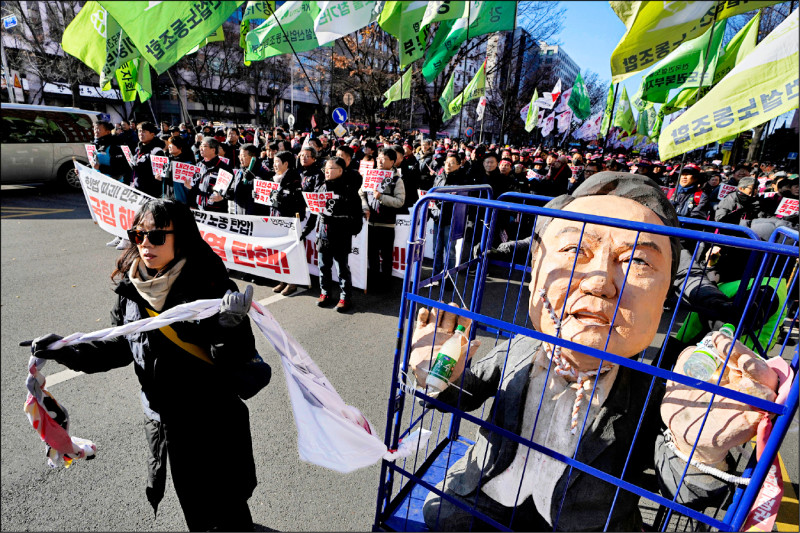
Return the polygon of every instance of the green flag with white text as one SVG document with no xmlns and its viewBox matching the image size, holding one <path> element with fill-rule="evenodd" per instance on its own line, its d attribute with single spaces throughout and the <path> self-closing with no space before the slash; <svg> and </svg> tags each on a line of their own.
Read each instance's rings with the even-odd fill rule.
<svg viewBox="0 0 800 533">
<path fill-rule="evenodd" d="M 525 130 L 528 132 L 532 131 L 536 124 L 538 120 L 538 112 L 539 110 L 535 103 L 538 98 L 538 91 L 539 90 L 535 89 L 530 102 L 529 105 L 525 123 Z"/>
<path fill-rule="evenodd" d="M 498 31 L 513 30 L 516 26 L 516 2 L 488 1 L 472 1 L 467 4 L 464 17 L 448 20 L 441 22 L 427 55 L 423 68 L 423 74 L 426 80 L 430 83 L 444 70 L 449 62 L 457 53 L 460 47 L 467 39 Z"/>
<path fill-rule="evenodd" d="M 573 85 L 571 94 L 568 101 L 568 105 L 578 119 L 583 120 L 589 117 L 591 110 L 591 104 L 585 84 L 579 71 Z"/>
<path fill-rule="evenodd" d="M 684 43 L 653 67 L 652 71 L 642 79 L 641 100 L 652 102 L 665 103 L 668 99 L 670 89 L 683 89 L 711 85 L 715 70 L 727 21 L 723 20 L 715 24 L 713 32 L 709 31 L 697 38 Z M 701 79 L 705 66 L 705 76 Z M 708 59 L 705 58 L 708 50 Z"/>
<path fill-rule="evenodd" d="M 630 135 L 635 126 L 635 121 L 630 101 L 624 85 L 614 114 L 613 125 L 614 127 L 618 127 Z"/>
<path fill-rule="evenodd" d="M 666 127 L 659 141 L 659 151 L 662 160 L 671 158 L 694 149 L 752 128 L 784 113 L 798 107 L 798 39 L 798 12 L 796 9 L 750 53 L 695 105 L 690 108 Z"/>
<path fill-rule="evenodd" d="M 618 83 L 637 72 L 648 68 L 667 56 L 684 42 L 697 38 L 710 29 L 715 13 L 717 21 L 780 2 L 778 0 L 732 2 L 674 1 L 669 2 L 643 1 L 613 2 L 612 7 L 626 26 L 627 31 L 611 55 L 612 83 Z"/>
<path fill-rule="evenodd" d="M 314 29 L 314 20 L 319 11 L 316 2 L 308 0 L 286 1 L 269 17 L 258 27 L 249 31 L 246 38 L 245 61 L 260 61 L 277 55 L 290 54 L 294 51 L 299 52 L 309 51 L 320 47 Z M 333 42 L 323 46 L 332 47 Z"/>
<path fill-rule="evenodd" d="M 385 31 L 396 38 L 398 42 L 400 58 L 400 69 L 404 68 L 423 56 L 425 51 L 425 43 L 421 36 L 421 22 L 428 5 L 426 1 L 397 1 L 391 0 L 386 2 L 378 18 L 378 24 Z"/>
<path fill-rule="evenodd" d="M 116 21 L 138 49 L 142 57 L 160 74 L 167 70 L 225 22 L 243 1 L 239 0 L 204 3 L 198 2 L 181 2 L 128 1 L 122 2 L 100 0 L 99 2 Z"/>
<path fill-rule="evenodd" d="M 454 90 L 455 72 L 453 72 L 440 97 L 439 102 L 443 110 L 443 122 L 449 120 L 451 117 L 448 106 L 454 97 Z"/>
<path fill-rule="evenodd" d="M 383 94 L 386 99 L 383 105 L 384 108 L 394 101 L 410 98 L 412 78 L 412 69 L 410 68 Z"/>
<path fill-rule="evenodd" d="M 461 93 L 456 98 L 452 100 L 448 106 L 448 110 L 451 116 L 458 114 L 464 104 L 474 99 L 480 98 L 485 95 L 485 84 L 486 78 L 485 73 L 486 59 L 478 70 L 473 78 Z"/>
</svg>

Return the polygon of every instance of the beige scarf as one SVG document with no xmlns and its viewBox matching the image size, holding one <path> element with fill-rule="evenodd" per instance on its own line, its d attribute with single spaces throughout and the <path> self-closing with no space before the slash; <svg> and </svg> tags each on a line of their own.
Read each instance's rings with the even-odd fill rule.
<svg viewBox="0 0 800 533">
<path fill-rule="evenodd" d="M 180 260 L 176 263 L 166 272 L 159 272 L 154 276 L 150 276 L 144 263 L 140 258 L 136 258 L 131 265 L 128 275 L 135 288 L 148 304 L 150 304 L 155 311 L 160 312 L 164 305 L 170 290 L 186 262 L 185 258 Z"/>
</svg>

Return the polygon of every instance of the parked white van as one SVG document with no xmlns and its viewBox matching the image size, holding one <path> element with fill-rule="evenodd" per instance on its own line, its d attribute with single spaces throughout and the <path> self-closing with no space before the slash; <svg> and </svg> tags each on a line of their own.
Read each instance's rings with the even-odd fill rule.
<svg viewBox="0 0 800 533">
<path fill-rule="evenodd" d="M 83 164 L 88 164 L 85 145 L 93 142 L 93 123 L 99 120 L 100 112 L 63 107 L 21 104 L 3 104 L 0 108 L 2 117 L 0 163 L 0 184 L 39 183 L 57 180 L 71 188 L 80 189 L 80 182 L 73 163 L 73 157 Z"/>
</svg>

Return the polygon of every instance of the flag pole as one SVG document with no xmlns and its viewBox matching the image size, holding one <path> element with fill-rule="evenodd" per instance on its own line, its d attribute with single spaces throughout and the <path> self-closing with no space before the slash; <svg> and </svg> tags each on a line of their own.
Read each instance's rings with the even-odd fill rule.
<svg viewBox="0 0 800 533">
<path fill-rule="evenodd" d="M 515 15 L 514 17 L 515 27 L 512 31 L 512 39 L 511 44 L 506 87 L 503 102 L 503 108 L 501 116 L 501 122 L 500 141 L 502 144 L 502 138 L 505 120 L 506 106 L 507 101 L 509 98 L 507 97 L 509 88 L 512 71 L 512 61 L 514 49 L 514 42 L 516 30 L 516 18 L 517 16 L 518 2 L 514 2 Z"/>
<path fill-rule="evenodd" d="M 486 113 L 486 105 L 484 105 L 483 115 L 480 121 L 481 121 L 481 125 L 479 137 L 479 144 L 481 144 L 483 139 L 484 121 L 485 123 Z M 477 111 L 476 114 L 477 116 Z"/>
<path fill-rule="evenodd" d="M 465 53 L 462 74 L 464 82 L 460 96 L 461 97 L 459 115 L 459 126 L 458 137 L 460 141 L 462 130 L 463 116 L 463 112 L 465 104 L 464 99 L 464 93 L 467 86 L 466 78 L 467 58 L 468 54 L 467 51 L 469 44 L 469 30 L 470 22 L 471 2 L 467 2 L 467 24 L 465 44 Z"/>
<path fill-rule="evenodd" d="M 414 107 L 413 86 L 413 75 L 414 77 L 413 69 L 413 65 L 409 67 L 412 68 L 411 76 L 410 89 L 409 94 L 410 92 L 410 106 L 409 125 L 408 129 L 410 134 L 412 127 Z M 402 89 L 401 94 L 402 96 Z"/>
<path fill-rule="evenodd" d="M 702 91 L 705 74 L 707 69 L 710 49 L 713 40 L 713 36 L 718 13 L 720 1 L 715 2 L 715 9 L 709 32 L 709 40 L 705 52 L 701 76 L 699 82 L 700 84 L 697 90 L 694 104 L 698 102 Z M 687 151 L 682 154 L 679 176 L 682 173 L 685 163 Z"/>
<path fill-rule="evenodd" d="M 307 80 L 309 85 L 317 100 L 319 106 L 322 107 L 322 103 L 318 93 L 317 92 L 301 61 L 281 23 L 270 3 L 266 1 L 265 5 L 271 16 L 274 16 L 279 27 L 291 49 L 293 54 L 297 60 L 300 67 Z"/>
</svg>

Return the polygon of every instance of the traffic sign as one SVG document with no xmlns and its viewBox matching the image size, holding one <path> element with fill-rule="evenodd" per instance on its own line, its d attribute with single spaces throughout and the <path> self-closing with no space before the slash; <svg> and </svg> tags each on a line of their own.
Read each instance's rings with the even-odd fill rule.
<svg viewBox="0 0 800 533">
<path fill-rule="evenodd" d="M 722 148 L 720 148 L 724 151 L 731 151 L 733 147 L 734 142 L 732 141 L 727 141 L 722 144 Z"/>
<path fill-rule="evenodd" d="M 293 127 L 295 123 L 295 118 L 293 114 L 289 114 L 287 117 L 287 123 L 288 123 L 290 128 L 294 128 Z"/>
<path fill-rule="evenodd" d="M 4 29 L 8 29 L 12 28 L 18 24 L 18 21 L 16 15 L 12 15 L 5 17 L 2 19 L 3 23 L 3 27 Z"/>
<path fill-rule="evenodd" d="M 344 123 L 347 119 L 347 111 L 342 108 L 338 107 L 333 110 L 332 116 L 335 123 L 340 124 Z"/>
<path fill-rule="evenodd" d="M 348 106 L 352 105 L 354 101 L 354 97 L 352 93 L 346 92 L 343 96 L 343 103 Z"/>
<path fill-rule="evenodd" d="M 474 129 L 471 127 L 467 127 L 465 131 L 465 135 L 466 137 L 470 137 L 474 135 Z"/>
</svg>

